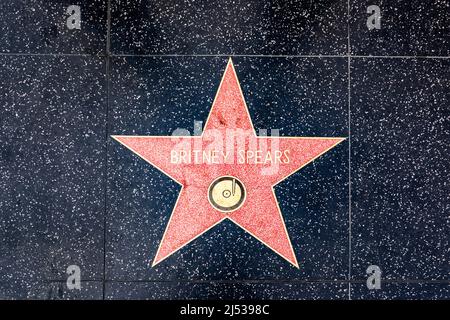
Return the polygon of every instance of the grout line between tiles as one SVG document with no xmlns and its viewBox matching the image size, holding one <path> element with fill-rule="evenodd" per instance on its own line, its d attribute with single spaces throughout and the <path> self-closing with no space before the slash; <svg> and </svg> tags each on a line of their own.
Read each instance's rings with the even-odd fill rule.
<svg viewBox="0 0 450 320">
<path fill-rule="evenodd" d="M 275 284 L 280 283 L 303 283 L 307 284 L 318 283 L 342 283 L 361 284 L 365 284 L 367 280 L 366 279 L 344 280 L 321 280 L 279 279 L 251 279 L 229 280 L 193 280 L 185 279 L 163 280 L 140 280 L 118 279 L 111 279 L 106 282 L 119 283 L 133 282 L 140 283 L 210 283 L 271 283 Z M 406 284 L 410 283 L 423 284 L 450 284 L 450 280 L 434 280 L 398 279 L 400 280 L 394 279 L 386 279 L 381 281 L 384 283 L 391 283 Z"/>
<path fill-rule="evenodd" d="M 117 57 L 181 57 L 179 58 L 188 57 L 243 57 L 266 58 L 348 58 L 349 56 L 353 58 L 359 58 L 363 59 L 370 58 L 407 59 L 449 59 L 450 56 L 437 56 L 415 55 L 396 55 L 388 56 L 366 55 L 351 55 L 349 52 L 343 55 L 336 55 L 308 54 L 292 55 L 250 54 L 122 54 L 120 53 L 116 54 L 112 54 L 112 56 Z"/>
<path fill-rule="evenodd" d="M 178 279 L 164 280 L 156 279 L 152 280 L 136 279 L 107 279 L 106 283 L 227 283 L 231 284 L 236 283 L 262 283 L 279 284 L 286 283 L 311 284 L 338 283 L 365 284 L 367 280 L 365 279 L 345 280 L 328 280 L 320 279 L 316 280 L 312 279 L 308 280 L 294 279 L 238 279 L 234 280 L 216 279 L 211 280 L 205 279 L 206 280 L 196 279 Z M 450 284 L 450 280 L 434 280 L 412 279 L 382 279 L 382 283 L 399 284 Z M 62 279 L 45 279 L 46 283 L 64 283 L 68 280 Z M 92 282 L 98 282 L 102 283 L 104 279 L 85 279 L 80 281 L 85 283 Z"/>
<path fill-rule="evenodd" d="M 327 283 L 331 284 L 336 283 L 365 284 L 367 281 L 366 279 L 344 280 L 311 280 L 273 279 L 252 279 L 230 280 L 193 280 L 185 279 L 163 280 L 145 280 L 111 279 L 106 282 L 119 283 L 133 282 L 142 283 L 210 283 L 264 283 L 273 283 L 271 284 L 284 283 L 312 284 L 316 283 L 320 284 Z M 386 279 L 381 281 L 382 283 L 415 284 L 450 284 L 450 280 L 422 280 L 408 279 L 401 280 L 394 279 L 390 280 Z"/>
<path fill-rule="evenodd" d="M 107 214 L 108 208 L 107 204 L 108 186 L 108 148 L 109 126 L 109 119 L 110 97 L 110 58 L 111 60 L 110 51 L 110 36 L 111 14 L 111 2 L 112 1 L 108 0 L 107 5 L 107 28 L 106 51 L 106 61 L 105 65 L 106 73 L 106 109 L 105 144 L 105 161 L 104 184 L 104 205 L 103 238 L 103 270 L 102 293 L 102 297 L 105 301 L 106 277 L 106 253 L 107 245 L 106 247 L 107 235 Z"/>
<path fill-rule="evenodd" d="M 270 58 L 344 58 L 344 59 L 349 57 L 356 59 L 431 59 L 450 59 L 450 56 L 430 56 L 422 55 L 418 56 L 410 55 L 394 55 L 390 56 L 386 55 L 352 55 L 348 53 L 344 55 L 301 55 L 269 55 L 253 54 L 115 54 L 110 52 L 110 39 L 107 40 L 107 54 L 94 54 L 72 53 L 0 53 L 0 56 L 45 56 L 56 57 L 60 56 L 62 57 L 66 56 L 75 57 L 104 57 L 105 55 L 111 57 L 139 57 L 143 58 L 148 57 L 169 57 L 173 58 L 202 57 L 237 57 Z M 108 29 L 107 33 L 109 38 L 110 38 L 110 32 Z"/>
<path fill-rule="evenodd" d="M 0 51 L 0 56 L 51 56 L 56 57 L 60 56 L 62 57 L 66 56 L 83 57 L 102 57 L 105 55 L 103 54 L 93 54 L 73 53 L 6 53 L 8 52 L 1 53 Z"/>
<path fill-rule="evenodd" d="M 386 56 L 380 55 L 367 55 L 369 56 L 361 55 L 350 55 L 351 58 L 359 58 L 363 59 L 368 58 L 380 59 L 384 58 L 389 59 L 449 59 L 450 57 L 450 56 L 429 56 L 419 55 L 413 56 L 415 55 L 410 56 L 406 55 L 405 56 L 399 55 Z"/>
<path fill-rule="evenodd" d="M 181 57 L 179 58 L 187 57 L 252 57 L 259 58 L 257 57 L 266 58 L 293 58 L 297 57 L 310 58 L 346 58 L 346 55 L 324 55 L 320 54 L 290 55 L 285 55 L 263 54 L 231 54 L 233 53 L 225 54 L 136 54 L 129 54 L 117 53 L 119 54 L 112 54 L 117 57 L 138 57 L 136 56 L 143 57 Z"/>
<path fill-rule="evenodd" d="M 347 0 L 347 63 L 348 93 L 348 160 L 348 224 L 348 299 L 351 300 L 351 290 L 352 254 L 352 214 L 351 207 L 352 209 L 351 196 L 351 72 L 351 54 L 350 31 L 350 0 Z"/>
</svg>

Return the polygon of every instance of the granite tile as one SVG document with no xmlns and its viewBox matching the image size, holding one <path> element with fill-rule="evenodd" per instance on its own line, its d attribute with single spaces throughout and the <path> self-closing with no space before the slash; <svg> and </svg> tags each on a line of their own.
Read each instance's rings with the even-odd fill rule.
<svg viewBox="0 0 450 320">
<path fill-rule="evenodd" d="M 248 283 L 241 282 L 225 283 L 218 282 L 208 283 L 151 282 L 113 282 L 107 283 L 106 290 L 106 299 L 154 300 L 165 300 L 169 299 L 174 300 L 194 299 L 209 300 L 239 300 L 243 299 L 278 300 L 303 300 L 346 299 L 348 296 L 348 284 L 339 282 L 333 283 Z"/>
<path fill-rule="evenodd" d="M 449 71 L 450 61 L 434 59 L 357 59 L 352 62 L 352 101 L 351 118 L 352 154 L 351 158 L 352 182 L 352 274 L 354 279 L 364 278 L 367 267 L 372 264 L 380 266 L 384 279 L 397 280 L 401 279 L 424 280 L 449 279 L 448 233 L 449 186 L 447 177 L 449 158 L 448 138 L 450 133 L 448 124 L 449 116 L 448 108 L 450 92 Z"/>
<path fill-rule="evenodd" d="M 180 189 L 178 184 L 110 138 L 109 149 L 107 268 L 107 278 L 114 280 L 146 280 L 245 279 L 345 279 L 348 271 L 348 145 L 345 141 L 277 186 L 275 190 L 292 243 L 301 267 L 296 269 L 233 223 L 224 221 L 155 267 L 150 268 Z M 144 58 L 130 57 L 113 60 L 112 68 L 110 133 L 121 135 L 169 135 L 177 128 L 187 128 L 192 134 L 194 120 L 205 121 L 227 61 L 223 58 Z M 256 129 L 278 128 L 283 136 L 346 136 L 347 104 L 346 59 L 295 59 L 235 58 L 234 62 Z M 272 96 L 267 88 L 272 88 Z M 284 116 L 279 110 L 284 109 Z"/>
<path fill-rule="evenodd" d="M 405 1 L 391 0 L 350 0 L 350 32 L 351 54 L 356 55 L 375 55 L 390 56 L 394 55 L 409 56 L 450 56 L 450 2 L 441 0 L 430 0 L 426 1 L 416 0 Z M 380 8 L 380 29 L 369 30 L 366 24 L 368 19 L 373 13 L 367 13 L 368 7 L 374 4 Z"/>
<path fill-rule="evenodd" d="M 102 277 L 103 257 L 104 180 L 106 112 L 104 62 L 101 58 L 24 56 L 0 56 L 0 102 L 2 109 L 0 132 L 0 234 L 0 282 L 7 292 L 0 292 L 2 296 L 13 296 L 16 289 L 20 297 L 35 283 L 48 279 L 66 279 L 66 267 L 76 263 L 81 269 L 83 279 L 98 279 Z"/>
<path fill-rule="evenodd" d="M 450 297 L 450 282 L 446 283 L 382 283 L 381 289 L 377 290 L 368 290 L 366 284 L 352 284 L 351 289 L 351 293 L 352 299 L 358 300 L 362 299 L 367 300 L 448 300 Z"/>
<path fill-rule="evenodd" d="M 84 0 L 73 1 L 69 0 L 2 0 L 0 7 L 0 49 L 0 53 L 66 54 L 100 54 L 105 52 L 107 29 L 106 19 L 107 15 L 107 0 L 96 0 L 92 1 Z M 67 9 L 72 5 L 77 5 L 80 9 L 81 20 L 80 29 L 68 29 L 67 22 L 73 11 Z"/>
<path fill-rule="evenodd" d="M 190 0 L 177 1 L 145 0 L 132 1 L 114 0 L 112 6 L 111 44 L 113 53 L 121 54 L 278 54 L 296 55 L 301 54 L 345 54 L 347 50 L 347 2 L 343 0 L 300 1 L 296 0 L 284 1 L 273 0 L 269 1 L 261 1 L 251 0 L 198 2 Z"/>
</svg>

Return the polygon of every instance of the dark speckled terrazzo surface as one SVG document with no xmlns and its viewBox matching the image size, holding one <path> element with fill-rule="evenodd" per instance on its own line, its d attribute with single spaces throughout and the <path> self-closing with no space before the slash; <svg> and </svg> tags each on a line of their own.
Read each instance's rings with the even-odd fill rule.
<svg viewBox="0 0 450 320">
<path fill-rule="evenodd" d="M 362 55 L 401 56 L 405 55 L 430 56 L 448 56 L 450 52 L 450 2 L 445 0 L 374 0 L 350 0 L 350 16 L 351 54 L 356 55 Z M 378 5 L 381 10 L 381 30 L 374 29 L 368 32 L 366 25 L 367 7 L 371 5 Z"/>
<path fill-rule="evenodd" d="M 112 27 L 111 40 L 114 52 L 130 54 L 280 54 L 345 54 L 347 42 L 346 32 L 347 26 L 346 16 L 347 2 L 340 0 L 323 0 L 311 1 L 293 0 L 287 1 L 273 0 L 265 1 L 251 0 L 225 1 L 215 0 L 201 3 L 191 0 L 167 1 L 140 0 L 131 2 L 118 0 L 112 2 Z"/>
<path fill-rule="evenodd" d="M 52 54 L 56 53 L 77 54 L 98 54 L 105 53 L 107 23 L 107 0 L 79 0 L 75 1 L 67 0 L 2 0 L 0 6 L 0 53 L 23 53 L 34 54 L 39 53 Z M 82 9 L 82 16 L 81 29 L 69 30 L 66 25 L 66 19 L 70 16 L 65 12 L 70 5 L 79 5 Z"/>
<path fill-rule="evenodd" d="M 449 256 L 448 193 L 449 189 L 447 173 L 450 159 L 448 154 L 450 85 L 450 60 L 438 60 L 358 59 L 352 66 L 353 83 L 352 98 L 352 183 L 353 251 L 354 278 L 359 277 L 355 270 L 362 270 L 368 260 L 383 268 L 386 279 L 448 279 L 449 270 Z M 385 87 L 386 95 L 372 88 Z"/>
<path fill-rule="evenodd" d="M 144 0 L 78 1 L 5 0 L 0 6 L 0 299 L 450 299 L 449 215 L 450 191 L 448 184 L 450 117 L 449 0 L 421 1 L 351 1 L 331 0 L 309 1 L 213 1 L 209 2 Z M 231 55 L 255 129 L 279 129 L 282 136 L 319 136 L 349 138 L 274 188 L 300 267 L 296 268 L 230 221 L 225 220 L 153 268 L 152 263 L 179 192 L 177 183 L 111 139 L 109 135 L 170 135 L 177 127 L 194 131 L 194 121 L 205 122 L 226 65 Z M 377 264 L 382 270 L 381 290 L 368 290 L 366 268 Z M 80 30 L 67 30 L 67 6 L 80 5 L 82 21 Z M 367 6 L 373 4 L 381 7 L 381 29 L 367 30 Z M 68 289 L 66 267 L 77 264 L 81 270 L 81 289 Z"/>
<path fill-rule="evenodd" d="M 45 279 L 64 279 L 67 266 L 76 262 L 84 271 L 85 277 L 91 279 L 101 279 L 103 266 L 102 251 L 103 242 L 104 188 L 104 160 L 105 114 L 106 110 L 104 60 L 95 57 L 19 56 L 0 56 L 1 90 L 0 99 L 2 107 L 1 124 L 1 199 L 0 203 L 1 217 L 1 231 L 0 284 L 2 297 L 23 297 L 29 291 L 33 291 L 36 284 Z M 73 73 L 66 71 L 73 68 L 78 71 Z"/>
</svg>

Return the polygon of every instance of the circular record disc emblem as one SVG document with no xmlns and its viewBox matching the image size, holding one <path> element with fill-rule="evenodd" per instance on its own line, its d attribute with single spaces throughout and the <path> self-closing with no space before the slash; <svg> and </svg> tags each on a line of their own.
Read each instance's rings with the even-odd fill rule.
<svg viewBox="0 0 450 320">
<path fill-rule="evenodd" d="M 230 212 L 236 210 L 243 204 L 245 200 L 246 194 L 245 188 L 241 181 L 234 177 L 230 176 L 222 176 L 213 181 L 209 187 L 208 193 L 208 197 L 211 204 L 214 208 L 220 211 L 225 212 Z"/>
</svg>

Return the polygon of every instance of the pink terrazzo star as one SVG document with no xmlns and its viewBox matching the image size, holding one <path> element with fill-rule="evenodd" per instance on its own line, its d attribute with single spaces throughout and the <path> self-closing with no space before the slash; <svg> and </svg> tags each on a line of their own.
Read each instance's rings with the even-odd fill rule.
<svg viewBox="0 0 450 320">
<path fill-rule="evenodd" d="M 344 140 L 344 138 L 256 136 L 231 58 L 228 63 L 203 132 L 202 136 L 112 136 L 116 140 L 180 184 L 182 188 L 153 262 L 153 266 L 159 263 L 225 219 L 231 220 L 293 265 L 298 265 L 273 188 L 278 183 L 332 148 Z M 215 186 L 215 181 L 222 181 L 221 184 Z M 218 188 L 219 192 L 212 191 L 214 186 Z"/>
</svg>

